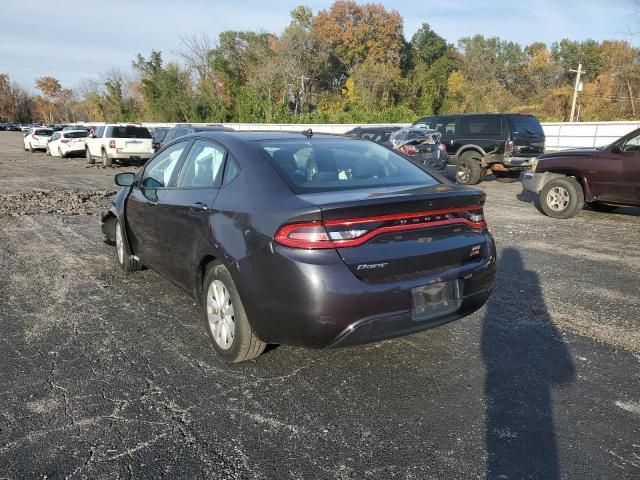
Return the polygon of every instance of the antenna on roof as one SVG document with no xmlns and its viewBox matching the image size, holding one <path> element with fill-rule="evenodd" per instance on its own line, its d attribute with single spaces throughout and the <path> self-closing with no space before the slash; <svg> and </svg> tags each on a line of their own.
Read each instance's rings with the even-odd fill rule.
<svg viewBox="0 0 640 480">
<path fill-rule="evenodd" d="M 313 136 L 313 132 L 311 128 L 308 128 L 308 129 L 301 132 L 304 135 L 308 138 L 311 138 Z"/>
</svg>

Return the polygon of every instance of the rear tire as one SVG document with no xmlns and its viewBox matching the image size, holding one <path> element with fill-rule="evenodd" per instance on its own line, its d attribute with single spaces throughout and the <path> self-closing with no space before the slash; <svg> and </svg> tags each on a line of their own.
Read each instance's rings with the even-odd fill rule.
<svg viewBox="0 0 640 480">
<path fill-rule="evenodd" d="M 551 217 L 561 219 L 567 219 L 576 215 L 584 207 L 584 194 L 581 184 L 571 177 L 564 177 L 550 180 L 542 189 L 539 196 L 540 207 L 545 214 Z"/>
<path fill-rule="evenodd" d="M 250 360 L 260 355 L 264 350 L 266 346 L 255 334 L 249 322 L 241 300 L 230 273 L 223 265 L 213 263 L 207 269 L 203 284 L 202 303 L 204 310 L 203 315 L 205 326 L 215 350 L 226 362 L 233 363 Z"/>
<path fill-rule="evenodd" d="M 95 164 L 95 160 L 92 156 L 89 149 L 88 148 L 85 150 L 85 154 L 87 161 L 88 164 L 91 165 Z"/>
<path fill-rule="evenodd" d="M 66 154 L 63 154 L 60 148 L 58 148 L 58 152 L 60 157 L 62 158 L 66 158 Z"/>
<path fill-rule="evenodd" d="M 28 149 L 30 153 L 34 153 L 35 151 L 31 143 L 29 143 L 29 145 Z"/>
<path fill-rule="evenodd" d="M 612 205 L 611 205 L 598 202 L 588 202 L 588 205 L 592 210 L 605 213 L 610 213 L 614 211 L 620 207 Z"/>
<path fill-rule="evenodd" d="M 50 157 L 52 156 L 50 150 L 48 146 L 46 148 L 46 155 Z"/>
<path fill-rule="evenodd" d="M 112 159 L 110 158 L 105 150 L 103 150 L 102 153 L 102 163 L 104 167 L 111 167 L 112 165 Z"/>
<path fill-rule="evenodd" d="M 457 163 L 456 178 L 457 183 L 464 185 L 474 185 L 480 182 L 482 171 L 481 162 L 482 158 L 477 152 L 465 152 L 459 159 Z"/>
</svg>

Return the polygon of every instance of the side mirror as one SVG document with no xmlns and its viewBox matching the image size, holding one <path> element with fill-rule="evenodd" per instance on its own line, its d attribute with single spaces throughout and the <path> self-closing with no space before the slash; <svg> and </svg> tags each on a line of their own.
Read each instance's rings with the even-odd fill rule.
<svg viewBox="0 0 640 480">
<path fill-rule="evenodd" d="M 115 181 L 116 185 L 123 187 L 130 186 L 134 183 L 135 177 L 134 173 L 128 172 L 124 173 L 120 173 L 115 175 Z"/>
<path fill-rule="evenodd" d="M 614 153 L 619 154 L 617 153 L 622 153 L 622 151 L 619 145 L 616 145 L 612 147 L 611 152 Z"/>
</svg>

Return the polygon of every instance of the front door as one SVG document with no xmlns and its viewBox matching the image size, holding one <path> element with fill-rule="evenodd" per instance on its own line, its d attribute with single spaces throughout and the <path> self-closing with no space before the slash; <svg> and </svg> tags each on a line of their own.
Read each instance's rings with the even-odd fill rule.
<svg viewBox="0 0 640 480">
<path fill-rule="evenodd" d="M 157 234 L 157 214 L 159 199 L 166 190 L 170 188 L 175 169 L 189 142 L 183 141 L 176 144 L 157 155 L 146 167 L 132 189 L 127 199 L 125 212 L 128 236 L 134 254 L 138 256 L 143 264 L 156 268 L 162 265 L 162 255 Z"/>
<path fill-rule="evenodd" d="M 594 194 L 599 201 L 627 204 L 640 204 L 640 134 L 623 140 L 620 144 L 594 157 L 589 172 Z"/>
<path fill-rule="evenodd" d="M 198 247 L 202 236 L 206 234 L 213 205 L 218 193 L 227 150 L 212 140 L 195 139 L 176 177 L 175 188 L 168 189 L 159 193 L 157 209 L 157 220 L 158 236 L 163 256 L 166 260 L 161 267 L 167 276 L 190 291 L 194 286 Z"/>
</svg>

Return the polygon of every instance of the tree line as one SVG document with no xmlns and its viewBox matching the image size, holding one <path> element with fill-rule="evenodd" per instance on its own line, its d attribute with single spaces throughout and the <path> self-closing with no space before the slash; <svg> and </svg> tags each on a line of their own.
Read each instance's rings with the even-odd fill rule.
<svg viewBox="0 0 640 480">
<path fill-rule="evenodd" d="M 77 121 L 94 121 L 338 123 L 410 122 L 423 115 L 459 112 L 511 111 L 534 114 L 544 121 L 565 121 L 569 117 L 576 73 L 570 72 L 582 62 L 584 87 L 579 96 L 579 119 L 586 121 L 636 119 L 640 101 L 640 77 L 639 50 L 625 41 L 561 40 L 549 46 L 541 42 L 525 45 L 479 34 L 459 39 L 457 45 L 449 44 L 426 23 L 408 40 L 404 37 L 402 16 L 377 4 L 361 4 L 348 0 L 336 0 L 331 7 L 314 15 L 310 8 L 302 5 L 292 10 L 290 22 L 281 34 L 250 31 L 223 31 L 216 40 L 200 34 L 182 38 L 179 62 L 165 62 L 161 51 L 153 51 L 146 57 L 139 53 L 133 61 L 131 74 L 112 69 L 97 80 L 85 80 L 75 89 L 66 89 L 51 75 L 36 80 L 37 95 L 10 81 L 8 74 L 0 74 L 0 120 L 22 122 L 35 120 L 47 123 Z"/>
</svg>

